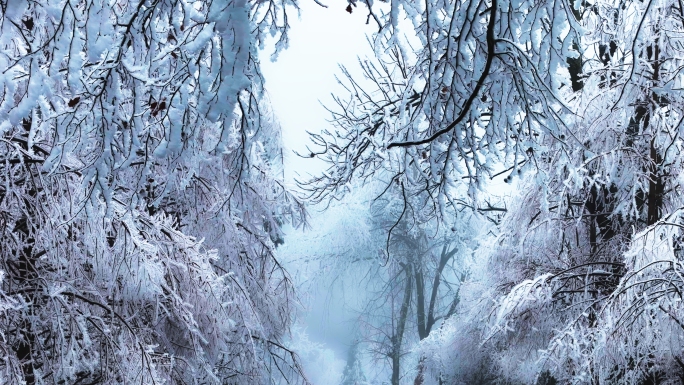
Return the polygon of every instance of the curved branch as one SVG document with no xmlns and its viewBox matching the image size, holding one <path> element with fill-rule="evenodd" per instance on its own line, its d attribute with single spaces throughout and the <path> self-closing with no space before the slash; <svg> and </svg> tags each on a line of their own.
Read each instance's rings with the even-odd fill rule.
<svg viewBox="0 0 684 385">
<path fill-rule="evenodd" d="M 486 38 L 487 44 L 487 59 L 483 71 L 474 88 L 471 94 L 464 104 L 461 111 L 456 119 L 446 127 L 425 139 L 415 141 L 397 142 L 390 143 L 387 148 L 390 149 L 394 147 L 406 147 L 419 145 L 431 142 L 446 133 L 452 130 L 453 128 L 464 120 L 474 100 L 478 95 L 486 79 L 489 75 L 495 52 L 495 48 L 496 42 L 494 32 L 496 20 L 497 0 L 492 0 L 491 12 L 487 30 L 487 34 Z"/>
</svg>

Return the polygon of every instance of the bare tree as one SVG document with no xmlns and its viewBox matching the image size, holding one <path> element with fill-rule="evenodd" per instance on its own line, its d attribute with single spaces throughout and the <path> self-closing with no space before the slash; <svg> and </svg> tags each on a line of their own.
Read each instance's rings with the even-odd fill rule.
<svg viewBox="0 0 684 385">
<path fill-rule="evenodd" d="M 579 55 L 573 48 L 577 25 L 570 7 L 564 1 L 544 2 L 525 1 L 515 5 L 484 1 L 431 1 L 420 4 L 398 0 L 390 2 L 391 11 L 377 17 L 381 27 L 374 40 L 378 58 L 361 62 L 365 79 L 355 79 L 343 68 L 343 83 L 349 94 L 337 99 L 337 106 L 331 109 L 336 130 L 312 136 L 315 146 L 308 155 L 321 157 L 331 165 L 325 174 L 301 183 L 315 201 L 344 193 L 346 184 L 354 178 L 369 179 L 382 169 L 394 178 L 384 178 L 393 182 L 403 177 L 408 196 L 425 190 L 434 216 L 440 217 L 452 206 L 482 204 L 463 202 L 464 195 L 458 192 L 464 182 L 469 187 L 468 195 L 475 198 L 488 179 L 503 174 L 509 179 L 538 166 L 543 148 L 551 143 L 561 145 L 568 140 L 563 114 L 571 113 L 562 96 L 570 90 L 556 74 L 567 58 Z M 414 24 L 414 29 L 402 32 L 399 25 L 404 15 Z"/>
</svg>

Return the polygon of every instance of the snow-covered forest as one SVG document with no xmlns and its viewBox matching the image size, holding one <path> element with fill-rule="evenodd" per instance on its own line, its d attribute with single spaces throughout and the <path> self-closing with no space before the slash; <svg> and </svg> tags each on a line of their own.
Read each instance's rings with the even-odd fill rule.
<svg viewBox="0 0 684 385">
<path fill-rule="evenodd" d="M 684 31 L 684 5 L 681 0 L 55 0 L 0 0 L 0 384 L 301 384 L 305 385 L 592 384 L 684 384 L 684 137 Z M 327 76 L 339 82 L 327 104 L 328 128 L 304 127 L 310 133 L 300 157 L 316 164 L 307 170 L 283 146 L 283 130 L 269 97 L 263 60 L 287 52 L 292 25 L 305 3 L 343 16 L 362 15 L 368 29 L 368 51 Z M 305 319 L 323 299 L 325 308 L 345 309 L 348 342 L 338 356 L 307 331 Z M 296 180 L 290 181 L 284 172 L 296 164 Z"/>
</svg>

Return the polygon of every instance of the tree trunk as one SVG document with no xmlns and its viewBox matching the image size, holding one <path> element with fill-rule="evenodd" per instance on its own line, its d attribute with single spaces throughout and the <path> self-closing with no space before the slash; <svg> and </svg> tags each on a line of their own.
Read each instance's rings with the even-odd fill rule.
<svg viewBox="0 0 684 385">
<path fill-rule="evenodd" d="M 661 209 L 663 204 L 664 186 L 663 178 L 660 168 L 663 162 L 662 155 L 655 146 L 656 132 L 654 131 L 650 144 L 649 161 L 650 159 L 649 170 L 649 189 L 647 201 L 648 207 L 647 224 L 651 225 L 657 222 L 661 216 Z M 653 82 L 655 86 L 659 80 L 659 70 L 660 66 L 659 57 L 660 52 L 658 43 L 650 50 L 647 49 L 649 59 L 653 59 Z M 659 103 L 663 102 L 657 94 L 653 93 L 651 97 L 653 102 Z"/>
<path fill-rule="evenodd" d="M 456 247 L 449 252 L 446 243 L 441 252 L 439 264 L 434 276 L 431 290 L 430 301 L 428 306 L 427 315 L 425 314 L 424 303 L 425 299 L 424 292 L 424 280 L 422 274 L 416 274 L 417 305 L 418 327 L 420 341 L 424 339 L 430 334 L 432 326 L 436 323 L 434 309 L 436 305 L 437 294 L 441 283 L 441 276 L 444 269 L 449 260 L 455 255 L 458 250 Z M 425 357 L 421 357 L 418 367 L 418 372 L 414 381 L 414 385 L 422 385 L 424 382 L 424 372 L 425 368 L 424 361 Z M 448 314 L 443 317 L 448 318 L 455 309 L 458 303 L 458 295 L 452 303 Z"/>
<path fill-rule="evenodd" d="M 398 322 L 396 332 L 392 339 L 392 349 L 391 353 L 392 367 L 392 376 L 391 385 L 399 385 L 400 375 L 400 369 L 401 347 L 408 314 L 408 310 L 412 294 L 412 286 L 413 282 L 411 265 L 406 265 L 406 285 L 404 289 L 404 294 Z"/>
</svg>

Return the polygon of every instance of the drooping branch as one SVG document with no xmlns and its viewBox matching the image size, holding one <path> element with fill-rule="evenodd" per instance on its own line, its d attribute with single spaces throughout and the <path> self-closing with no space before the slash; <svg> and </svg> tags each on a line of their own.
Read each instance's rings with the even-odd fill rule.
<svg viewBox="0 0 684 385">
<path fill-rule="evenodd" d="M 388 150 L 394 147 L 404 147 L 417 146 L 423 144 L 430 143 L 442 135 L 452 130 L 465 119 L 470 110 L 472 103 L 479 95 L 480 91 L 489 75 L 494 58 L 496 55 L 495 49 L 496 45 L 495 33 L 496 23 L 496 14 L 498 10 L 497 4 L 497 0 L 492 0 L 492 4 L 489 9 L 490 13 L 486 36 L 487 48 L 487 56 L 483 70 L 477 82 L 470 95 L 463 105 L 457 118 L 444 128 L 438 131 L 429 137 L 424 139 L 415 141 L 393 142 L 387 146 Z"/>
</svg>

